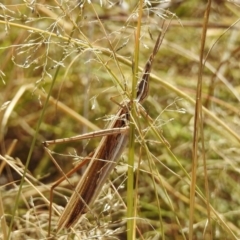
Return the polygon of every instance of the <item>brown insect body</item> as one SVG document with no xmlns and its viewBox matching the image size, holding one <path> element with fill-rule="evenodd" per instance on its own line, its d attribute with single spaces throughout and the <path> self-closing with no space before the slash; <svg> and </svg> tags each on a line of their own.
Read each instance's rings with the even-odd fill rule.
<svg viewBox="0 0 240 240">
<path fill-rule="evenodd" d="M 59 220 L 58 225 L 58 231 L 64 227 L 68 228 L 76 224 L 79 219 L 79 216 L 87 212 L 92 203 L 98 195 L 101 190 L 102 186 L 106 181 L 114 167 L 116 166 L 116 162 L 121 155 L 127 144 L 128 136 L 128 127 L 126 126 L 128 118 L 128 112 L 125 107 L 120 109 L 118 113 L 115 117 L 116 119 L 113 126 L 110 125 L 109 128 L 120 128 L 127 127 L 125 133 L 119 133 L 110 135 L 103 137 L 100 143 L 98 148 L 91 154 L 93 156 L 87 156 L 87 158 L 91 157 L 92 161 L 81 178 L 86 180 L 80 182 L 77 186 L 75 190 L 75 194 L 72 195 L 67 205 L 68 206 L 74 206 L 73 210 L 70 215 L 67 211 L 64 211 Z"/>
</svg>

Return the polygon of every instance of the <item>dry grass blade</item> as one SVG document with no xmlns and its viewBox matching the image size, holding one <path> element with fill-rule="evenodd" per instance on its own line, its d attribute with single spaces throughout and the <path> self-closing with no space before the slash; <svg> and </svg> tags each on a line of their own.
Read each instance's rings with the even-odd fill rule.
<svg viewBox="0 0 240 240">
<path fill-rule="evenodd" d="M 81 223 L 57 233 L 56 239 L 164 239 L 240 239 L 239 211 L 240 199 L 239 183 L 240 179 L 239 170 L 240 141 L 239 124 L 240 120 L 239 103 L 239 7 L 235 1 L 212 1 L 208 24 L 204 24 L 204 13 L 206 6 L 205 1 L 138 1 L 134 2 L 122 1 L 118 3 L 111 1 L 49 1 L 43 5 L 38 1 L 12 1 L 2 0 L 0 6 L 0 140 L 0 172 L 1 220 L 5 219 L 0 230 L 0 239 L 46 239 L 48 235 L 50 187 L 60 178 L 67 179 L 53 190 L 52 233 L 54 235 L 60 214 L 83 175 L 82 169 L 71 175 L 64 174 L 93 160 L 92 166 L 116 166 L 108 178 L 102 177 L 100 172 L 93 176 L 95 183 L 89 187 L 91 191 L 100 182 L 95 179 L 108 179 L 88 211 L 81 219 Z M 124 143 L 130 128 L 134 129 L 131 136 L 131 154 L 124 151 L 119 163 L 112 165 L 93 156 L 101 138 L 119 136 Z M 43 149 L 41 143 L 47 139 L 67 138 L 75 136 L 90 136 L 91 140 L 83 140 L 50 145 L 49 150 L 59 166 L 59 172 Z M 152 69 L 145 65 L 152 52 L 163 20 L 165 29 L 171 20 L 171 25 L 161 45 L 161 53 L 155 57 Z M 197 108 L 203 115 L 201 140 L 205 143 L 193 140 L 195 107 L 201 97 L 202 106 Z M 201 37 L 202 31 L 206 32 L 204 48 L 201 52 L 205 58 L 201 67 L 200 53 Z M 202 95 L 196 98 L 197 86 L 197 76 L 200 71 Z M 118 122 L 120 128 L 108 131 L 106 121 Z M 151 84 L 142 81 L 138 88 L 140 73 L 144 71 Z M 121 123 L 116 113 L 125 115 L 132 109 L 126 121 Z M 92 198 L 83 187 L 84 199 L 90 202 Z M 114 140 L 120 154 L 120 143 L 115 139 L 108 145 L 113 149 Z M 97 133 L 98 138 L 85 133 L 106 129 Z M 193 152 L 198 160 L 196 165 L 192 160 Z M 90 151 L 90 157 L 78 165 Z M 109 101 L 113 97 L 117 105 Z M 79 203 L 85 212 L 83 201 Z M 132 190 L 128 191 L 128 180 Z M 70 220 L 60 224 L 70 224 Z M 133 208 L 128 207 L 133 203 Z"/>
<path fill-rule="evenodd" d="M 209 19 L 210 12 L 211 6 L 211 0 L 209 0 L 205 10 L 204 19 L 203 30 L 201 40 L 201 44 L 199 64 L 199 69 L 197 89 L 196 100 L 195 112 L 194 125 L 193 148 L 193 155 L 192 160 L 193 158 L 192 175 L 191 179 L 190 200 L 190 214 L 189 218 L 190 222 L 189 227 L 189 235 L 190 239 L 193 239 L 194 214 L 195 202 L 196 182 L 197 174 L 196 172 L 198 164 L 198 141 L 201 136 L 201 141 L 203 153 L 203 159 L 205 179 L 205 187 L 207 203 L 206 208 L 207 208 L 208 224 L 204 233 L 204 238 L 209 235 L 211 239 L 213 235 L 211 224 L 209 197 L 208 175 L 206 167 L 205 145 L 204 142 L 203 120 L 202 107 L 202 84 L 203 64 L 204 58 L 203 60 L 206 38 L 207 26 Z"/>
</svg>

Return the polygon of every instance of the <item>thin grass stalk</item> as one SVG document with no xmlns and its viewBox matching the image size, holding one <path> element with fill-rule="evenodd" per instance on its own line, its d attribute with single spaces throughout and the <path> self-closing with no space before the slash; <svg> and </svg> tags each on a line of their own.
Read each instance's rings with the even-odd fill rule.
<svg viewBox="0 0 240 240">
<path fill-rule="evenodd" d="M 134 199 L 134 162 L 135 148 L 134 150 L 135 144 L 135 125 L 131 123 L 130 124 L 129 141 L 128 164 L 128 169 L 127 192 L 127 239 L 130 240 L 134 240 L 135 238 L 136 231 L 135 230 L 136 220 L 135 222 Z M 139 49 L 140 41 L 141 25 L 143 6 L 143 1 L 141 0 L 139 1 L 138 12 L 138 21 L 135 38 L 134 60 L 133 65 L 132 89 L 132 94 L 131 98 L 132 104 L 136 97 L 136 89 L 138 77 Z M 135 120 L 136 116 L 134 109 L 134 104 L 132 105 L 131 114 L 132 118 Z"/>
<path fill-rule="evenodd" d="M 199 65 L 201 66 L 199 69 L 199 77 L 198 81 L 199 83 L 197 93 L 197 99 L 199 99 L 199 114 L 200 120 L 199 118 L 200 128 L 201 141 L 203 153 L 202 155 L 203 159 L 204 174 L 205 184 L 206 208 L 207 208 L 207 216 L 208 220 L 206 230 L 203 235 L 204 239 L 209 238 L 213 239 L 213 231 L 212 227 L 211 214 L 210 209 L 211 211 L 210 204 L 209 189 L 208 178 L 207 167 L 205 149 L 204 138 L 205 140 L 204 134 L 203 127 L 203 123 L 202 102 L 202 77 L 205 60 L 203 64 L 203 57 L 206 40 L 206 35 L 208 27 L 209 17 L 211 9 L 211 0 L 208 0 L 208 3 L 205 12 L 204 16 L 204 20 L 201 45 L 201 49 L 200 60 Z M 210 236 L 206 236 L 205 233 L 210 234 Z"/>
<path fill-rule="evenodd" d="M 189 224 L 189 239 L 192 240 L 194 237 L 193 229 L 194 225 L 195 200 L 196 184 L 197 175 L 198 159 L 198 147 L 199 135 L 201 135 L 202 150 L 204 154 L 204 142 L 202 110 L 202 100 L 201 102 L 202 95 L 202 86 L 203 62 L 203 57 L 206 37 L 207 25 L 209 17 L 211 5 L 211 0 L 209 0 L 207 4 L 204 16 L 204 20 L 201 39 L 200 59 L 199 62 L 199 70 L 197 87 L 196 102 L 195 108 L 194 125 L 193 147 L 192 166 L 192 170 L 190 190 L 190 201 Z M 207 180 L 206 163 L 205 155 L 203 154 L 204 161 L 205 179 L 205 184 L 207 199 L 206 198 L 207 207 L 208 223 L 211 223 L 209 201 L 209 196 Z M 211 238 L 212 236 L 212 229 L 210 229 Z"/>
</svg>

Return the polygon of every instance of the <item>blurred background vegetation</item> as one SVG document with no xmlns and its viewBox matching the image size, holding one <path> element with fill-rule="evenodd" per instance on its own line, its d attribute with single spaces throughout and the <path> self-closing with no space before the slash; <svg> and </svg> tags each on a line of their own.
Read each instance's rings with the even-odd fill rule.
<svg viewBox="0 0 240 240">
<path fill-rule="evenodd" d="M 119 107 L 115 102 L 120 102 L 131 93 L 132 73 L 132 62 L 135 46 L 135 35 L 138 17 L 138 1 L 50 1 L 10 1 L 0 2 L 0 127 L 1 159 L 0 166 L 1 202 L 0 207 L 2 240 L 10 230 L 13 239 L 46 239 L 49 216 L 48 210 L 49 189 L 56 180 L 63 176 L 44 151 L 42 141 L 73 136 L 105 128 L 108 120 L 114 115 Z M 143 105 L 147 113 L 153 120 L 154 129 L 161 133 L 170 146 L 170 150 L 156 138 L 144 116 L 140 117 L 140 131 L 144 137 L 144 143 L 136 130 L 136 193 L 137 197 L 136 218 L 136 239 L 236 239 L 240 237 L 239 207 L 240 203 L 239 174 L 240 160 L 239 102 L 240 98 L 239 63 L 239 20 L 240 1 L 212 0 L 204 53 L 205 65 L 202 75 L 203 128 L 205 148 L 199 142 L 196 178 L 195 211 L 190 213 L 190 192 L 193 163 L 192 159 L 194 126 L 195 102 L 199 70 L 199 62 L 201 39 L 206 1 L 198 0 L 173 0 L 171 1 L 144 1 L 139 57 L 139 66 L 143 68 L 152 51 L 155 41 L 165 18 L 164 27 L 170 24 L 153 66 L 149 95 Z M 111 176 L 112 183 L 107 182 L 99 198 L 93 206 L 95 217 L 90 212 L 74 230 L 60 232 L 56 239 L 126 239 L 126 198 L 131 196 L 126 196 L 127 162 L 127 149 Z M 50 148 L 55 152 L 54 157 L 64 172 L 68 172 L 81 157 L 85 156 L 97 146 L 99 139 L 60 144 Z M 60 213 L 73 190 L 65 181 L 56 191 L 53 201 Z M 20 199 L 16 203 L 16 198 L 28 156 L 30 156 L 27 174 L 20 193 Z M 34 142 L 37 126 L 53 81 L 53 90 Z M 193 215 L 193 236 L 189 236 L 189 214 Z M 81 170 L 70 178 L 75 184 L 80 180 Z M 53 230 L 59 217 L 59 213 L 55 212 L 51 223 Z"/>
</svg>

